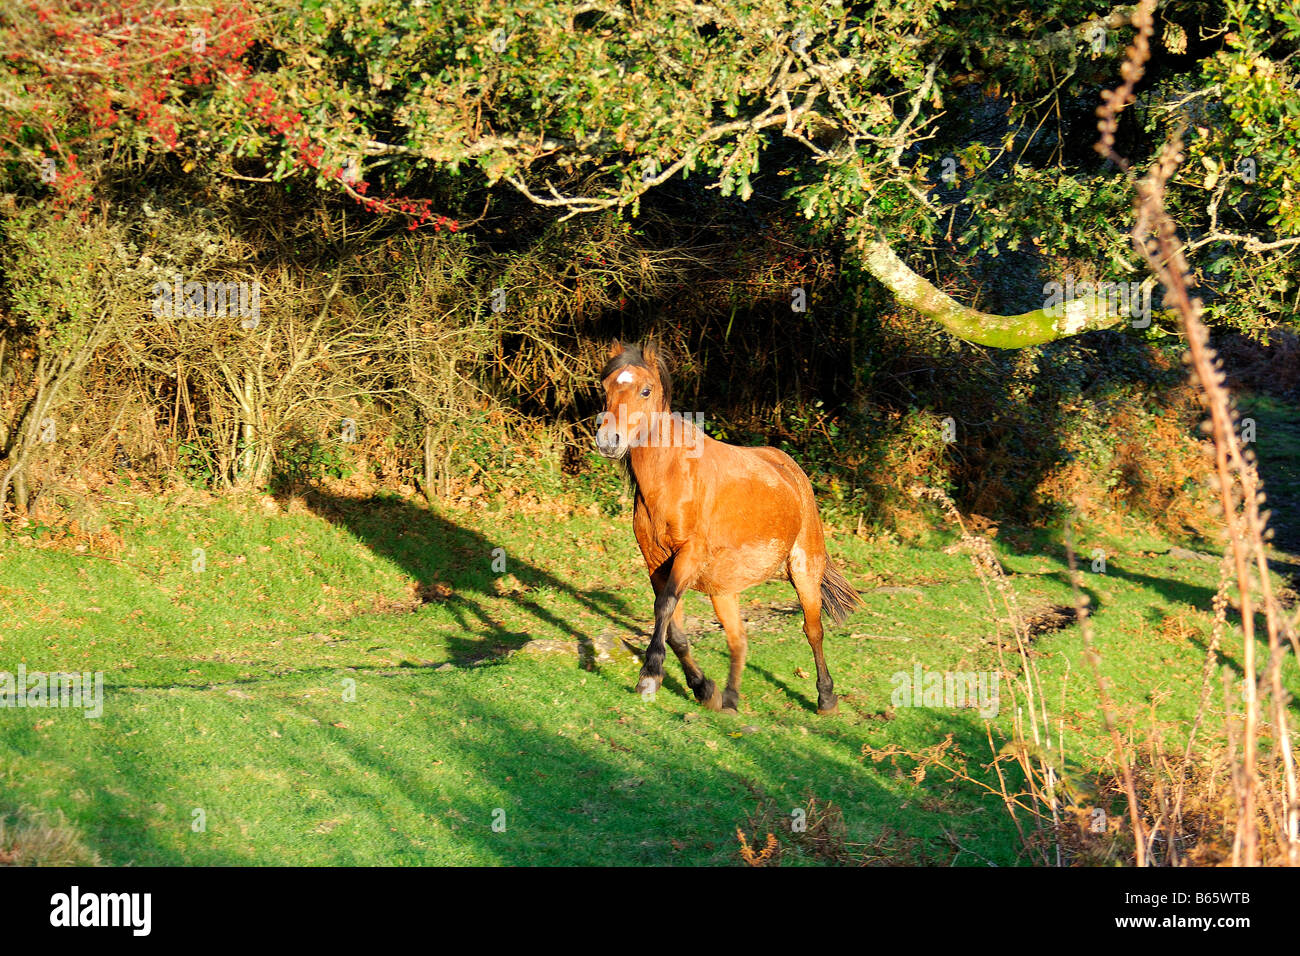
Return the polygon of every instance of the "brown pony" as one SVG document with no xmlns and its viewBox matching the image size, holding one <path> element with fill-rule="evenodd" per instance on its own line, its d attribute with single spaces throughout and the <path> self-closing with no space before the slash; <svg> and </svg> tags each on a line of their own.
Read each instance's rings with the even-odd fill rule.
<svg viewBox="0 0 1300 956">
<path fill-rule="evenodd" d="M 829 561 L 811 482 L 789 455 L 771 447 L 737 447 L 710 438 L 684 416 L 670 414 L 671 381 L 666 366 L 654 345 L 627 347 L 615 341 L 601 375 L 607 404 L 595 441 L 602 456 L 624 461 L 636 489 L 633 527 L 655 591 L 655 625 L 636 690 L 646 696 L 662 685 L 666 642 L 677 654 L 694 697 L 710 709 L 735 713 L 748 644 L 737 597 L 740 591 L 769 579 L 783 577 L 792 582 L 803 610 L 804 628 L 817 668 L 818 714 L 837 713 L 837 699 L 823 653 L 822 610 L 839 623 L 862 599 Z M 688 588 L 707 594 L 726 633 L 732 662 L 726 689 L 721 694 L 694 661 L 682 625 L 682 595 Z"/>
</svg>

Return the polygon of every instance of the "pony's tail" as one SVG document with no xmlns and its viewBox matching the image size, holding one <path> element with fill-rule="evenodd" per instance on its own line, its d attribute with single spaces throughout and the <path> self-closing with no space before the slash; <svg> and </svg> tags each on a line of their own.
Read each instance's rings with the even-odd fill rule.
<svg viewBox="0 0 1300 956">
<path fill-rule="evenodd" d="M 863 599 L 828 559 L 821 583 L 822 608 L 836 624 L 842 623 L 852 611 L 864 604 Z"/>
</svg>

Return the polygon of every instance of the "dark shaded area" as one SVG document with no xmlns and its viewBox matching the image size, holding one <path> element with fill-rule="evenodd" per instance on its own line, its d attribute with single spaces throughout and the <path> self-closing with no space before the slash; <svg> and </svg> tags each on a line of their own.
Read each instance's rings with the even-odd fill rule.
<svg viewBox="0 0 1300 956">
<path fill-rule="evenodd" d="M 477 532 L 457 525 L 436 512 L 394 496 L 380 496 L 361 500 L 339 497 L 311 487 L 300 492 L 301 500 L 317 515 L 346 530 L 379 557 L 389 560 L 418 583 L 418 592 L 425 603 L 435 602 L 450 610 L 465 632 L 448 640 L 454 663 L 478 662 L 506 655 L 527 643 L 534 635 L 511 630 L 489 612 L 483 601 L 502 597 L 495 589 L 502 576 L 492 569 L 494 550 L 500 547 Z M 514 597 L 522 613 L 589 643 L 588 624 L 564 620 L 527 596 L 528 591 L 545 587 L 565 594 L 610 626 L 639 633 L 645 623 L 636 618 L 625 596 L 611 590 L 578 590 L 570 582 L 510 555 L 507 569 L 527 591 Z"/>
<path fill-rule="evenodd" d="M 982 856 L 954 853 L 953 833 L 982 850 L 1014 840 L 1012 819 L 1003 813 L 990 813 L 973 787 L 945 787 L 918 800 L 915 793 L 881 785 L 881 769 L 857 755 L 858 736 L 846 738 L 846 758 L 833 776 L 811 777 L 809 767 L 823 757 L 794 735 L 777 748 L 757 737 L 745 750 L 753 772 L 742 774 L 687 747 L 651 745 L 636 751 L 637 738 L 604 741 L 617 751 L 634 754 L 631 766 L 601 758 L 599 748 L 542 731 L 521 717 L 508 692 L 479 686 L 472 692 L 439 695 L 461 720 L 480 721 L 494 732 L 477 743 L 439 733 L 441 717 L 436 712 L 422 719 L 428 724 L 431 762 L 451 755 L 440 748 L 455 745 L 455 758 L 498 787 L 494 798 L 442 800 L 428 778 L 396 763 L 377 738 L 364 731 L 327 724 L 312 703 L 275 698 L 244 703 L 253 732 L 282 727 L 273 762 L 262 764 L 255 757 L 211 757 L 206 771 L 218 779 L 253 769 L 328 788 L 329 800 L 319 803 L 320 818 L 343 816 L 362 820 L 392 866 L 456 863 L 431 851 L 421 834 L 377 827 L 365 818 L 386 811 L 376 805 L 381 781 L 396 788 L 405 807 L 455 830 L 455 842 L 470 845 L 500 865 L 611 865 L 663 865 L 740 864 L 735 833 L 761 803 L 799 806 L 813 785 L 818 799 L 842 806 L 855 838 L 886 843 L 897 836 L 899 860 L 876 852 L 875 864 L 981 865 Z M 206 800 L 177 780 L 168 761 L 147 760 L 128 721 L 107 727 L 103 744 L 88 752 L 79 747 L 54 747 L 29 728 L 16 728 L 9 738 L 13 750 L 75 765 L 86 802 L 65 809 L 87 843 L 111 865 L 276 865 L 286 859 L 259 824 L 258 807 L 241 808 L 237 819 L 224 807 L 200 806 Z M 945 714 L 940 727 L 967 753 L 986 746 L 984 724 L 961 713 Z M 130 825 L 132 820 L 171 816 L 184 851 L 155 839 L 154 830 Z M 347 840 L 324 831 L 320 836 L 339 865 L 358 865 Z M 405 696 L 421 691 L 395 675 L 396 684 L 372 706 L 406 707 Z M 347 774 L 322 773 L 321 754 L 346 755 Z M 192 808 L 205 811 L 207 833 L 191 831 Z M 769 790 L 754 782 L 758 778 L 789 783 Z M 287 705 L 304 720 L 286 723 L 282 712 Z M 213 833 L 222 833 L 226 845 L 218 850 L 210 846 Z M 491 824 L 502 810 L 507 827 L 498 833 Z M 179 722 L 186 729 L 197 716 Z M 315 718 L 319 728 L 303 730 Z"/>
<path fill-rule="evenodd" d="M 582 217 L 563 224 L 510 189 L 489 191 L 431 174 L 418 176 L 409 187 L 467 224 L 479 266 L 467 281 L 489 290 L 500 278 L 487 275 L 489 256 L 526 256 L 576 300 L 596 283 L 618 306 L 577 311 L 554 328 L 554 343 L 581 361 L 564 375 L 539 373 L 530 361 L 538 348 L 515 328 L 523 320 L 510 311 L 502 315 L 492 378 L 483 384 L 496 402 L 567 435 L 562 464 L 569 477 L 583 472 L 582 447 L 600 403 L 596 374 L 610 340 L 640 341 L 652 335 L 664 343 L 678 384 L 675 407 L 704 414 L 706 427 L 729 442 L 781 446 L 812 471 L 835 477 L 869 521 L 888 484 L 878 465 L 909 440 L 908 425 L 918 415 L 954 420 L 956 438 L 942 449 L 944 477 L 958 506 L 996 521 L 1046 524 L 1063 514 L 1061 501 L 1039 501 L 1035 488 L 1069 458 L 1070 411 L 1133 399 L 1179 384 L 1181 372 L 1160 357 L 1160 349 L 1127 332 L 1101 332 L 1035 349 L 1006 353 L 967 345 L 899 309 L 874 281 L 860 272 L 838 236 L 811 233 L 787 191 L 809 160 L 805 146 L 774 136 L 746 203 L 707 188 L 707 177 L 674 178 L 647 196 L 634 223 L 613 215 Z M 147 197 L 186 210 L 210 202 L 258 249 L 271 249 L 325 275 L 339 262 L 367 262 L 382 276 L 393 264 L 375 255 L 386 240 L 406 233 L 401 223 L 383 223 L 346 200 L 254 183 L 224 201 L 161 165 L 135 182 L 118 183 L 124 208 Z M 972 257 L 947 240 L 899 252 L 962 302 L 992 311 L 1015 312 L 1041 305 L 1049 266 L 1026 249 Z M 994 144 L 1008 131 L 1004 100 L 972 85 L 960 90 L 961 104 L 927 153 L 974 140 Z M 418 422 L 395 399 L 388 416 L 408 431 L 394 437 L 414 473 L 422 467 Z M 1054 122 L 1024 145 L 1024 162 L 1045 167 L 1058 152 Z M 642 256 L 670 258 L 649 291 L 627 286 Z M 1063 126 L 1069 160 L 1082 159 L 1090 146 L 1078 117 Z M 356 237 L 322 236 L 319 223 L 342 213 L 361 225 Z M 175 385 L 158 386 L 159 428 L 174 430 Z M 201 431 L 208 422 L 201 388 L 185 392 Z M 838 434 L 819 432 L 818 417 L 835 418 Z M 960 185 L 935 190 L 944 201 L 960 198 Z M 807 311 L 793 309 L 793 290 L 806 294 Z M 1065 105 L 1081 116 L 1093 106 L 1074 101 Z M 383 382 L 397 395 L 406 382 Z"/>
</svg>

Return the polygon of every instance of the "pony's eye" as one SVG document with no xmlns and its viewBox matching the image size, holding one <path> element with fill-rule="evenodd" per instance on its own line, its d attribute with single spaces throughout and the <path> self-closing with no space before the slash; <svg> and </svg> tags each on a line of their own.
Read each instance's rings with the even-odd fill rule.
<svg viewBox="0 0 1300 956">
<path fill-rule="evenodd" d="M 651 393 L 651 386 L 646 386 L 641 392 L 641 397 L 649 397 Z"/>
</svg>

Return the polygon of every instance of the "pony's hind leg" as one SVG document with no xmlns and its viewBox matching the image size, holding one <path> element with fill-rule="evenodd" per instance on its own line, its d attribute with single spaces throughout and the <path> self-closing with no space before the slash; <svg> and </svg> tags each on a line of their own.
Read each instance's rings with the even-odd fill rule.
<svg viewBox="0 0 1300 956">
<path fill-rule="evenodd" d="M 688 639 L 682 625 L 685 602 L 679 602 L 669 623 L 667 642 L 678 658 L 682 666 L 686 681 L 697 701 L 710 710 L 719 710 L 721 706 L 721 694 L 714 682 L 706 677 L 692 656 Z"/>
<path fill-rule="evenodd" d="M 747 637 L 736 594 L 721 594 L 711 596 L 716 615 L 725 630 L 731 658 L 729 676 L 725 692 L 722 697 L 721 709 L 725 712 L 736 713 L 738 709 L 740 685 L 743 674 L 747 652 Z"/>
<path fill-rule="evenodd" d="M 834 685 L 825 660 L 823 644 L 821 579 L 828 561 L 824 555 L 817 559 L 807 556 L 799 549 L 792 555 L 788 570 L 801 605 L 804 618 L 804 632 L 813 653 L 817 675 L 818 703 L 817 711 L 819 715 L 832 715 L 838 712 L 838 699 L 834 692 Z"/>
</svg>

